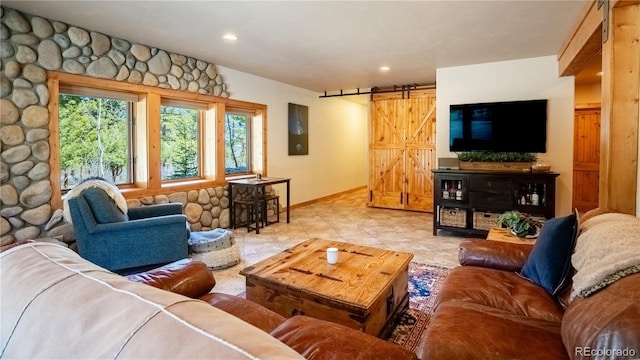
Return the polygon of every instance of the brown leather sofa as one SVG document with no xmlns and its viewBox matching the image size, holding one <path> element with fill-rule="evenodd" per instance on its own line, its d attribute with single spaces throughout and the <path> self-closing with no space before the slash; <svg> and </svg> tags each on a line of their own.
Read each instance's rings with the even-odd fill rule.
<svg viewBox="0 0 640 360">
<path fill-rule="evenodd" d="M 461 243 L 459 254 L 460 266 L 451 270 L 438 296 L 436 310 L 416 352 L 420 359 L 538 359 L 542 360 L 561 359 L 640 359 L 640 273 L 624 277 L 589 297 L 579 297 L 569 303 L 570 288 L 554 298 L 541 287 L 515 273 L 524 265 L 532 246 L 492 241 L 467 240 Z M 582 224 L 587 218 L 607 211 L 598 210 L 584 215 L 581 219 Z"/>
<path fill-rule="evenodd" d="M 317 360 L 344 359 L 379 360 L 388 359 L 416 359 L 416 354 L 391 343 L 341 325 L 304 316 L 295 316 L 288 319 L 258 304 L 237 296 L 209 291 L 215 286 L 215 279 L 204 263 L 188 259 L 184 259 L 151 271 L 127 276 L 129 280 L 143 283 L 192 298 L 198 298 L 219 309 L 231 314 L 268 333 L 308 359 Z"/>
</svg>

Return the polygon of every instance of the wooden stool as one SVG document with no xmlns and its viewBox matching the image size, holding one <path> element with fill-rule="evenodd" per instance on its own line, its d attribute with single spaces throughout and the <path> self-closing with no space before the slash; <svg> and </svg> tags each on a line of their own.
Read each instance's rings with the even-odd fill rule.
<svg viewBox="0 0 640 360">
<path fill-rule="evenodd" d="M 268 226 L 268 225 L 276 223 L 280 221 L 280 215 L 279 217 L 280 211 L 279 196 L 275 195 L 266 195 L 264 199 L 264 204 L 262 210 L 262 218 L 264 226 Z M 276 211 L 276 220 L 274 221 L 269 221 L 268 216 L 268 206 L 270 202 L 271 202 L 275 203 Z"/>
<path fill-rule="evenodd" d="M 239 199 L 233 201 L 234 207 L 234 215 L 236 220 L 234 225 L 234 229 L 240 226 L 247 226 L 247 232 L 255 231 L 259 227 L 262 220 L 262 213 L 266 207 L 264 199 L 259 199 L 257 205 L 257 210 L 256 207 L 256 203 L 254 199 L 249 198 L 247 199 Z M 247 217 L 246 222 L 242 223 L 237 220 L 240 220 L 240 215 L 245 208 L 247 212 Z M 236 212 L 239 208 L 240 213 Z M 258 221 L 256 223 L 256 217 Z"/>
</svg>

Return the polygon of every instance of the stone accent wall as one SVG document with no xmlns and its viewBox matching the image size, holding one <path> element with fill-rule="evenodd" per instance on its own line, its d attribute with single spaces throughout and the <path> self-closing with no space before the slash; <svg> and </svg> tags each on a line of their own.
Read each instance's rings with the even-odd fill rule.
<svg viewBox="0 0 640 360">
<path fill-rule="evenodd" d="M 226 186 L 221 186 L 214 188 L 210 188 L 172 193 L 168 195 L 161 195 L 144 197 L 137 199 L 127 199 L 127 205 L 132 208 L 147 205 L 167 203 L 181 203 L 183 206 L 183 211 L 191 225 L 191 231 L 204 231 L 214 229 L 220 227 L 226 228 L 230 226 L 228 192 Z"/>
<path fill-rule="evenodd" d="M 50 181 L 49 118 L 47 106 L 50 100 L 47 85 L 47 69 L 132 83 L 224 97 L 229 97 L 225 83 L 213 64 L 190 57 L 73 26 L 57 21 L 22 13 L 8 7 L 0 7 L 0 147 L 0 245 L 6 245 L 18 240 L 51 237 L 69 244 L 73 244 L 73 232 L 69 225 L 62 223 L 61 211 L 51 208 L 52 188 Z M 131 200 L 132 206 L 171 201 L 182 202 L 193 231 L 228 226 L 228 200 L 224 187 L 214 189 L 196 190 Z"/>
</svg>

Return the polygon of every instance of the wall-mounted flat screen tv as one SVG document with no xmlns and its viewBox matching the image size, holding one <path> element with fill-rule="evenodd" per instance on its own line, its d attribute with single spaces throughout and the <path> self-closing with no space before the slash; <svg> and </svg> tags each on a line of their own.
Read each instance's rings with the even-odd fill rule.
<svg viewBox="0 0 640 360">
<path fill-rule="evenodd" d="M 521 101 L 450 105 L 450 151 L 454 152 L 473 151 L 514 152 L 546 153 L 547 105 L 547 100 L 528 100 Z"/>
</svg>

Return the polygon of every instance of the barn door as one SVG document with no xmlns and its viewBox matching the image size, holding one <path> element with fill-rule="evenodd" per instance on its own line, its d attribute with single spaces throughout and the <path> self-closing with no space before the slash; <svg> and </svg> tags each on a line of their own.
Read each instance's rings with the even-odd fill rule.
<svg viewBox="0 0 640 360">
<path fill-rule="evenodd" d="M 372 121 L 370 143 L 370 156 L 369 205 L 374 206 L 401 209 L 404 205 L 403 191 L 404 185 L 404 169 L 405 155 L 404 138 L 405 134 L 404 123 L 404 100 L 380 100 L 372 102 Z"/>
<path fill-rule="evenodd" d="M 433 211 L 433 176 L 431 171 L 434 165 L 435 153 L 435 90 L 428 90 L 408 99 L 397 98 L 377 99 L 371 102 L 371 118 L 370 159 L 369 206 L 426 211 Z"/>
<path fill-rule="evenodd" d="M 430 97 L 413 99 L 408 100 L 409 105 L 406 114 L 406 133 L 405 150 L 406 154 L 405 171 L 406 175 L 405 190 L 405 209 L 431 211 L 433 207 L 433 191 L 434 179 L 431 171 L 434 167 L 435 151 L 435 96 Z"/>
<path fill-rule="evenodd" d="M 576 109 L 574 119 L 574 148 L 573 181 L 573 197 L 572 206 L 577 209 L 582 213 L 588 210 L 598 207 L 599 185 L 600 138 L 600 108 L 592 108 L 590 109 Z"/>
</svg>

